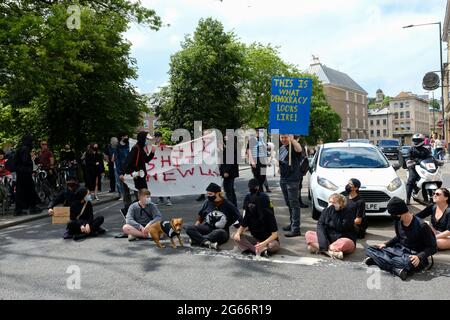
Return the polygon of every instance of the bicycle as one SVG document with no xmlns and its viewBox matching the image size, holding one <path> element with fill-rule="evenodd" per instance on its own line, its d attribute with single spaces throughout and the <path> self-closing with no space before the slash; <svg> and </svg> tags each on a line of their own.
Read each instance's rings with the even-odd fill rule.
<svg viewBox="0 0 450 320">
<path fill-rule="evenodd" d="M 38 166 L 38 167 L 33 173 L 33 178 L 36 192 L 38 196 L 42 203 L 44 203 L 46 199 L 51 200 L 52 189 L 50 184 L 48 180 L 47 179 L 47 172 L 40 167 L 42 166 Z"/>
<path fill-rule="evenodd" d="M 7 176 L 2 176 L 4 177 L 0 177 L 0 215 L 4 215 L 8 214 L 11 204 L 13 201 L 13 191 L 12 178 Z"/>
</svg>

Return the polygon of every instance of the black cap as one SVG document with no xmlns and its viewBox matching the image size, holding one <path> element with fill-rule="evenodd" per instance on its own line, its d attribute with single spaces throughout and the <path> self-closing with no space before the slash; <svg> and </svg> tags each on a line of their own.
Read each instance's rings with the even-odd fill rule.
<svg viewBox="0 0 450 320">
<path fill-rule="evenodd" d="M 405 201 L 397 197 L 393 197 L 389 202 L 387 206 L 388 213 L 391 215 L 401 215 L 406 213 L 409 211 Z"/>
<path fill-rule="evenodd" d="M 258 187 L 259 187 L 259 183 L 258 180 L 253 178 L 254 179 L 249 180 L 248 185 L 249 188 L 252 189 Z"/>
<path fill-rule="evenodd" d="M 155 132 L 154 135 L 154 137 L 162 137 L 162 134 L 159 132 Z"/>
<path fill-rule="evenodd" d="M 84 187 L 80 187 L 75 193 L 75 198 L 76 200 L 81 201 L 88 193 L 88 189 Z"/>
<path fill-rule="evenodd" d="M 352 181 L 353 186 L 359 189 L 361 187 L 361 183 L 358 179 L 354 178 L 350 179 L 351 183 Z"/>
<path fill-rule="evenodd" d="M 221 192 L 222 190 L 220 186 L 215 183 L 210 183 L 206 189 L 206 191 L 217 193 L 217 192 Z"/>
</svg>

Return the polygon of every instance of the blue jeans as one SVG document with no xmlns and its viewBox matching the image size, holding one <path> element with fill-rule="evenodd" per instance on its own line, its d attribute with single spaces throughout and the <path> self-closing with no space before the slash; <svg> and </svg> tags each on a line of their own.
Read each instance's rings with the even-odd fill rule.
<svg viewBox="0 0 450 320">
<path fill-rule="evenodd" d="M 292 232 L 300 232 L 300 213 L 299 190 L 299 181 L 288 182 L 281 179 L 280 184 L 287 207 L 288 206 L 290 214 L 290 223 Z"/>
<path fill-rule="evenodd" d="M 118 192 L 121 197 L 125 196 L 124 195 L 124 190 L 121 180 L 120 180 L 118 172 L 115 170 L 114 169 L 115 176 L 115 180 Z"/>
<path fill-rule="evenodd" d="M 422 269 L 428 265 L 428 260 L 421 261 L 417 268 L 413 266 L 410 260 L 410 256 L 417 253 L 413 252 L 399 244 L 398 244 L 393 247 L 387 247 L 382 249 L 372 246 L 367 247 L 365 250 L 366 255 L 374 260 L 380 269 L 390 272 L 393 272 L 394 268 L 401 269 L 405 269 L 409 271 L 416 271 Z"/>
</svg>

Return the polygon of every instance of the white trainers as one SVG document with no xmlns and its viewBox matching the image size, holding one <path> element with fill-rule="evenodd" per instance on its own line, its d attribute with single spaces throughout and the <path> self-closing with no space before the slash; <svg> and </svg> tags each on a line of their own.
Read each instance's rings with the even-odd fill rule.
<svg viewBox="0 0 450 320">
<path fill-rule="evenodd" d="M 307 249 L 310 253 L 314 253 L 317 254 L 319 250 L 317 248 L 313 247 L 310 245 L 309 246 L 308 244 Z"/>
<path fill-rule="evenodd" d="M 333 251 L 329 250 L 325 253 L 332 258 L 342 260 L 343 258 L 343 252 L 339 251 Z"/>
<path fill-rule="evenodd" d="M 216 242 L 205 241 L 204 244 L 204 246 L 208 247 L 210 249 L 218 250 L 218 243 Z"/>
<path fill-rule="evenodd" d="M 168 206 L 172 206 L 172 203 L 169 199 L 165 205 Z"/>
<path fill-rule="evenodd" d="M 136 241 L 137 238 L 131 235 L 128 235 L 128 241 L 132 242 L 130 241 Z"/>
</svg>

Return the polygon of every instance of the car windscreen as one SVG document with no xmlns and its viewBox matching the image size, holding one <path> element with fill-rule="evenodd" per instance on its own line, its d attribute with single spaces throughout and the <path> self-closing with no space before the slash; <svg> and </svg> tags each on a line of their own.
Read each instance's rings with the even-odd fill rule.
<svg viewBox="0 0 450 320">
<path fill-rule="evenodd" d="M 380 140 L 378 144 L 380 146 L 399 146 L 399 142 L 395 140 Z"/>
<path fill-rule="evenodd" d="M 347 148 L 337 147 L 331 148 L 323 148 L 320 158 L 320 166 L 326 168 L 385 168 L 389 167 L 389 163 L 380 152 L 378 149 L 366 147 L 351 147 Z"/>
</svg>

